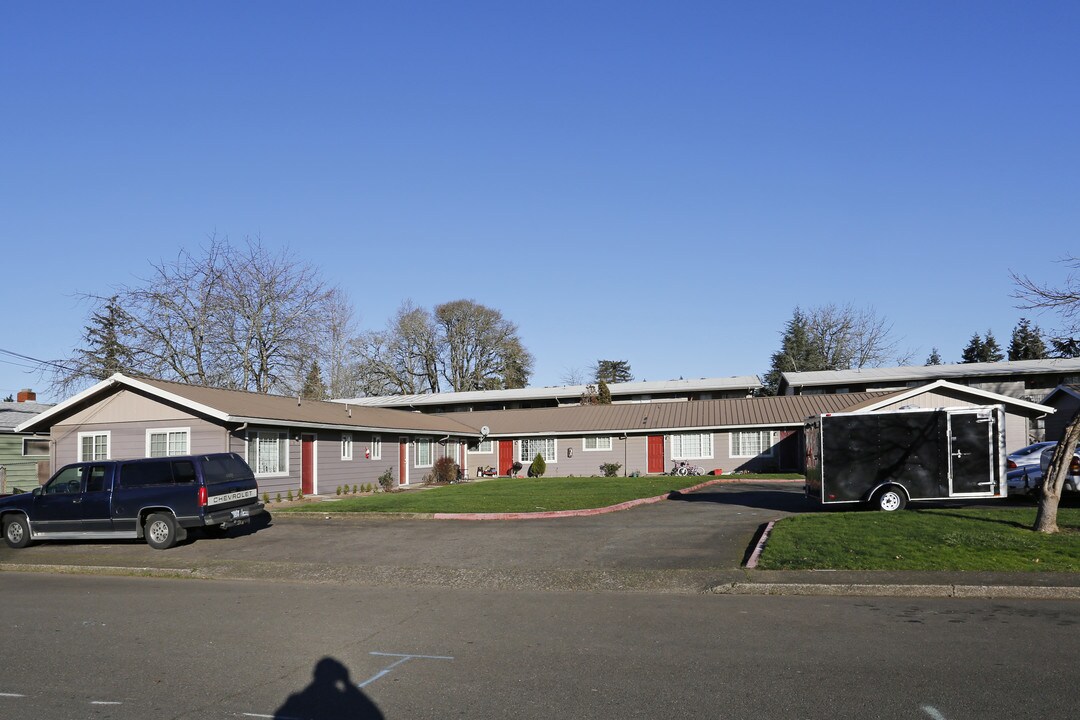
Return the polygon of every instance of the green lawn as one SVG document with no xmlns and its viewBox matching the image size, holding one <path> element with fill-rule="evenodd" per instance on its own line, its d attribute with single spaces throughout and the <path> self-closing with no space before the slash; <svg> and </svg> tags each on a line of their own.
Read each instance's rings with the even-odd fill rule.
<svg viewBox="0 0 1080 720">
<path fill-rule="evenodd" d="M 759 569 L 914 570 L 1003 570 L 1080 571 L 1080 508 L 1059 508 L 1058 525 L 1062 532 L 1054 536 L 1031 532 L 1036 511 L 1034 507 L 1002 507 L 998 508 L 908 510 L 894 513 L 872 512 L 822 512 L 786 518 L 775 525 L 758 565 Z"/>
<path fill-rule="evenodd" d="M 713 477 L 685 477 L 651 476 L 634 478 L 577 477 L 525 478 L 504 478 L 396 493 L 381 493 L 344 499 L 330 503 L 321 501 L 313 504 L 283 508 L 273 512 L 404 512 L 413 513 L 534 512 L 583 509 L 604 507 L 636 499 L 656 496 L 702 483 Z"/>
</svg>

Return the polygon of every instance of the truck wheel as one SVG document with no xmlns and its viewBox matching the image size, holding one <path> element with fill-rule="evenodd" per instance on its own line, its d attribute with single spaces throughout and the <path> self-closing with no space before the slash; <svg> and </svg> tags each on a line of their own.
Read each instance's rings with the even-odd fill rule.
<svg viewBox="0 0 1080 720">
<path fill-rule="evenodd" d="M 148 545 L 153 549 L 164 550 L 173 547 L 177 541 L 177 526 L 175 518 L 170 513 L 154 513 L 148 516 L 144 526 L 144 536 Z"/>
<path fill-rule="evenodd" d="M 4 521 L 3 525 L 4 539 L 9 546 L 16 549 L 23 548 L 29 545 L 31 537 L 27 521 L 25 517 L 20 515 L 14 515 Z"/>
<path fill-rule="evenodd" d="M 906 497 L 902 490 L 895 487 L 886 487 L 876 493 L 872 502 L 875 508 L 882 511 L 891 512 L 901 510 L 906 506 Z"/>
</svg>

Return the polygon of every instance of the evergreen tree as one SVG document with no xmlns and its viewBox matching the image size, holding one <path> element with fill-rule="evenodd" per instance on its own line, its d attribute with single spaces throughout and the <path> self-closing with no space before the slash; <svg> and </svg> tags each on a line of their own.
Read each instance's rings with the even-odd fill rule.
<svg viewBox="0 0 1080 720">
<path fill-rule="evenodd" d="M 630 382 L 634 379 L 629 362 L 625 360 L 598 360 L 596 364 L 593 368 L 594 374 L 594 378 L 597 383 L 604 381 L 608 383 L 621 383 Z"/>
<path fill-rule="evenodd" d="M 989 329 L 983 337 L 975 333 L 962 353 L 961 362 L 967 363 L 999 362 L 1005 358 L 993 334 Z"/>
<path fill-rule="evenodd" d="M 612 399 L 610 390 L 606 382 L 602 379 L 598 382 L 597 393 L 597 404 L 606 405 L 612 404 Z"/>
<path fill-rule="evenodd" d="M 933 366 L 942 365 L 943 363 L 942 359 L 940 355 L 937 347 L 933 347 L 931 353 L 927 359 L 925 366 Z"/>
<path fill-rule="evenodd" d="M 976 332 L 962 352 L 961 357 L 961 363 L 972 363 L 983 362 L 983 357 L 985 352 L 984 343 L 981 336 Z"/>
<path fill-rule="evenodd" d="M 1033 326 L 1026 318 L 1022 318 L 1014 329 L 1008 353 L 1008 360 L 1013 361 L 1020 360 L 1043 359 L 1048 357 L 1048 351 L 1045 343 L 1042 338 L 1042 333 L 1038 326 Z"/>
<path fill-rule="evenodd" d="M 988 330 L 985 337 L 984 344 L 984 362 L 999 362 L 1003 360 L 1005 356 L 990 330 Z"/>
<path fill-rule="evenodd" d="M 782 372 L 803 372 L 827 369 L 824 355 L 819 345 L 813 342 L 811 338 L 809 319 L 800 309 L 796 308 L 784 331 L 780 350 L 772 355 L 772 365 L 770 371 L 764 377 L 761 393 L 765 395 L 777 395 Z"/>
<path fill-rule="evenodd" d="M 324 400 L 328 399 L 328 395 L 325 383 L 322 378 L 320 368 L 317 360 L 313 361 L 305 379 L 301 393 L 304 398 L 312 400 Z"/>
<path fill-rule="evenodd" d="M 84 346 L 74 352 L 74 367 L 69 367 L 69 381 L 76 385 L 80 379 L 87 378 L 97 381 L 105 379 L 118 372 L 131 372 L 134 364 L 134 351 L 128 343 L 132 329 L 132 319 L 119 303 L 118 297 L 114 295 L 90 315 L 90 324 L 84 327 Z"/>
</svg>

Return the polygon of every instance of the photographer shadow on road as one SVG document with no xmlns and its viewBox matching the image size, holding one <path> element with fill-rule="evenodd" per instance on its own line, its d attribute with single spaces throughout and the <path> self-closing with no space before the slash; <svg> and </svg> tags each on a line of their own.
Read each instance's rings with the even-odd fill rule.
<svg viewBox="0 0 1080 720">
<path fill-rule="evenodd" d="M 334 658 L 324 657 L 315 665 L 312 682 L 301 691 L 290 696 L 274 714 L 274 720 L 381 720 L 384 716 L 374 703 L 357 686 L 351 679 L 347 668 Z"/>
<path fill-rule="evenodd" d="M 737 488 L 709 488 L 691 493 L 682 493 L 675 490 L 668 496 L 670 500 L 694 503 L 714 503 L 794 513 L 801 513 L 817 509 L 808 505 L 801 486 L 788 488 L 747 488 L 741 486 Z"/>
</svg>

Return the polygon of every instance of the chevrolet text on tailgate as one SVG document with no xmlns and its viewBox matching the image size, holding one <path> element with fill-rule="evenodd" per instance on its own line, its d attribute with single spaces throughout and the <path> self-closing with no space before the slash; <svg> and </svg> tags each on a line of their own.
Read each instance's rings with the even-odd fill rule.
<svg viewBox="0 0 1080 720">
<path fill-rule="evenodd" d="M 200 528 L 209 533 L 222 533 L 264 511 L 253 472 L 241 457 L 234 452 L 146 459 L 87 462 L 64 466 L 46 483 L 32 492 L 0 498 L 0 524 L 7 545 L 19 549 L 36 540 L 69 539 L 144 539 L 154 549 L 167 549 L 186 538 L 188 529 Z"/>
</svg>

